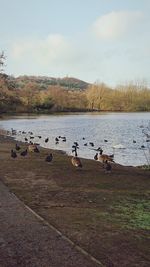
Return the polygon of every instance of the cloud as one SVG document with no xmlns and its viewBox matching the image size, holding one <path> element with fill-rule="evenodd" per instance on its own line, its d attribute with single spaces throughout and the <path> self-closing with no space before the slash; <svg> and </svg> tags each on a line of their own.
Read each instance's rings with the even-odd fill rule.
<svg viewBox="0 0 150 267">
<path fill-rule="evenodd" d="M 115 40 L 127 35 L 128 34 L 132 32 L 138 25 L 138 24 L 141 20 L 143 16 L 142 12 L 138 11 L 113 11 L 113 12 L 106 14 L 100 17 L 94 22 L 92 26 L 92 30 L 96 36 L 97 38 L 105 40 Z"/>
<path fill-rule="evenodd" d="M 52 34 L 47 36 L 48 37 L 44 39 L 30 40 L 22 40 L 14 43 L 12 47 L 11 54 L 13 59 L 17 61 L 21 61 L 26 58 L 30 58 L 30 60 L 34 60 L 39 63 L 46 65 L 51 62 L 51 63 L 58 60 L 63 60 L 64 56 L 68 54 L 70 50 L 70 45 L 68 41 L 67 41 L 65 37 L 59 34 Z"/>
</svg>

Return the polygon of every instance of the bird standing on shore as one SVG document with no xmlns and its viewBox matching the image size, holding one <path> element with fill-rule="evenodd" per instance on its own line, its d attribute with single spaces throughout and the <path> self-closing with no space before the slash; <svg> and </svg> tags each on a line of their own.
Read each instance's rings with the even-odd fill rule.
<svg viewBox="0 0 150 267">
<path fill-rule="evenodd" d="M 75 151 L 75 156 L 72 157 L 71 160 L 72 165 L 79 168 L 82 168 L 82 164 L 81 161 L 77 156 L 77 151 Z"/>
<path fill-rule="evenodd" d="M 51 162 L 53 160 L 53 156 L 51 152 L 45 159 L 46 162 Z"/>
<path fill-rule="evenodd" d="M 15 147 L 18 152 L 20 150 L 20 146 L 16 143 Z"/>
<path fill-rule="evenodd" d="M 11 152 L 11 156 L 12 158 L 16 158 L 17 156 L 17 154 L 12 148 Z"/>
<path fill-rule="evenodd" d="M 27 149 L 23 151 L 19 154 L 22 156 L 26 156 L 28 152 L 27 153 Z"/>
<path fill-rule="evenodd" d="M 112 169 L 112 167 L 110 163 L 106 160 L 105 164 L 104 165 L 105 171 L 106 173 L 110 173 Z"/>
</svg>

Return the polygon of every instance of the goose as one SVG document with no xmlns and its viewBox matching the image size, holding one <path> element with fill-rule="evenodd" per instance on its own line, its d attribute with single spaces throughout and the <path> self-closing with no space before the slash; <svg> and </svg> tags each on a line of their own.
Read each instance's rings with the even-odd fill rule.
<svg viewBox="0 0 150 267">
<path fill-rule="evenodd" d="M 53 158 L 53 156 L 51 152 L 47 157 L 46 155 L 45 161 L 47 162 L 51 162 Z"/>
<path fill-rule="evenodd" d="M 78 168 L 82 168 L 82 164 L 81 161 L 77 156 L 77 151 L 75 151 L 75 156 L 72 156 L 71 161 L 72 165 Z"/>
<path fill-rule="evenodd" d="M 31 152 L 35 152 L 35 149 L 37 149 L 37 146 L 35 144 L 31 143 L 28 145 L 28 151 Z"/>
<path fill-rule="evenodd" d="M 101 154 L 103 153 L 101 150 L 98 156 L 98 161 L 99 161 L 104 164 L 106 161 L 109 162 L 114 162 L 113 159 L 113 155 L 110 155 L 110 156 L 106 154 Z"/>
<path fill-rule="evenodd" d="M 12 158 L 16 158 L 17 156 L 16 152 L 12 149 L 11 152 L 11 156 Z"/>
</svg>

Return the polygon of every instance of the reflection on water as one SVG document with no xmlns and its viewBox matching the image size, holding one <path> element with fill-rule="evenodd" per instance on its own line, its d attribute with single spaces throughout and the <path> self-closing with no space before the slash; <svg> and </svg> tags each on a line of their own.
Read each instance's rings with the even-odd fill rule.
<svg viewBox="0 0 150 267">
<path fill-rule="evenodd" d="M 32 131 L 35 137 L 33 142 L 38 142 L 41 146 L 56 149 L 60 149 L 65 151 L 70 155 L 72 150 L 71 148 L 74 142 L 78 142 L 79 146 L 78 155 L 81 157 L 93 159 L 96 148 L 101 147 L 105 153 L 111 154 L 114 153 L 116 162 L 124 165 L 131 165 L 135 166 L 147 163 L 146 156 L 149 156 L 148 149 L 150 142 L 146 142 L 146 138 L 142 131 L 142 129 L 147 127 L 150 119 L 150 113 L 105 113 L 101 114 L 88 113 L 84 114 L 57 115 L 23 116 L 17 116 L 4 119 L 0 121 L 0 127 L 9 130 L 12 128 L 18 131 Z M 60 138 L 59 144 L 55 145 L 55 138 L 58 136 L 66 136 L 66 142 L 63 142 Z M 20 140 L 24 140 L 25 136 L 28 138 L 29 134 L 24 135 L 20 134 L 17 134 L 16 139 Z M 46 137 L 49 137 L 49 142 L 47 143 L 44 141 Z M 94 142 L 94 147 L 90 146 L 89 142 Z M 41 140 L 36 136 L 42 135 Z M 119 144 L 120 148 L 112 148 L 118 146 Z M 140 147 L 144 145 L 144 149 Z"/>
</svg>

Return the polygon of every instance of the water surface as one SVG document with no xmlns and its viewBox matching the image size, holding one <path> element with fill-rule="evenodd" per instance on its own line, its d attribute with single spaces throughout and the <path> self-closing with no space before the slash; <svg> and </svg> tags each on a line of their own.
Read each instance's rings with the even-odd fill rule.
<svg viewBox="0 0 150 267">
<path fill-rule="evenodd" d="M 150 160 L 150 155 L 149 148 L 150 142 L 145 142 L 148 141 L 143 131 L 146 131 L 150 121 L 150 112 L 146 113 L 94 113 L 78 114 L 56 115 L 46 115 L 24 116 L 12 116 L 2 120 L 0 120 L 0 128 L 3 128 L 7 130 L 16 129 L 17 131 L 25 131 L 27 132 L 32 131 L 35 137 L 33 142 L 38 142 L 41 146 L 56 149 L 60 149 L 65 151 L 69 154 L 71 154 L 72 148 L 71 148 L 74 142 L 78 142 L 79 146 L 78 155 L 81 157 L 93 159 L 96 152 L 94 149 L 101 147 L 105 153 L 110 154 L 115 153 L 115 162 L 125 165 L 130 165 L 134 166 L 147 164 L 147 159 Z M 29 133 L 24 135 L 19 133 L 14 137 L 19 140 L 24 140 L 25 137 L 29 138 Z M 59 144 L 55 145 L 55 138 L 59 136 L 66 136 L 66 142 L 63 142 L 61 138 Z M 112 148 L 117 145 L 124 147 L 124 149 Z M 45 138 L 49 137 L 49 142 L 45 144 Z M 94 142 L 94 147 L 90 146 L 89 142 Z M 36 136 L 42 135 L 41 140 Z M 85 146 L 86 142 L 88 146 Z M 144 148 L 140 147 L 144 145 Z"/>
</svg>

